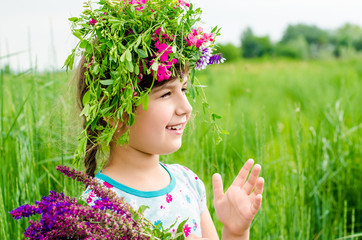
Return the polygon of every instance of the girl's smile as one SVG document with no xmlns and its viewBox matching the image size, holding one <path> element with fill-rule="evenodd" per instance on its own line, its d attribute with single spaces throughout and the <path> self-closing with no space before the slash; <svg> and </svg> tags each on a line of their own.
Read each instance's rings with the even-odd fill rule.
<svg viewBox="0 0 362 240">
<path fill-rule="evenodd" d="M 166 154 L 171 153 L 179 149 L 182 143 L 182 135 L 189 118 L 192 111 L 192 107 L 189 103 L 185 93 L 187 89 L 187 81 L 180 82 L 179 79 L 173 79 L 161 86 L 153 88 L 149 96 L 149 104 L 146 112 L 141 105 L 138 107 L 135 113 L 135 124 L 131 126 L 129 142 L 129 146 L 146 153 L 153 154 Z"/>
</svg>

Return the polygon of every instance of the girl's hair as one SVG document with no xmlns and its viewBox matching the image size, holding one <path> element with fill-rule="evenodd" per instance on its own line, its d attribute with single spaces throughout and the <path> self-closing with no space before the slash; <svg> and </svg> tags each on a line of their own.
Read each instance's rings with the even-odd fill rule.
<svg viewBox="0 0 362 240">
<path fill-rule="evenodd" d="M 77 104 L 81 111 L 83 108 L 83 97 L 87 91 L 88 87 L 85 80 L 85 73 L 89 70 L 86 66 L 87 62 L 85 56 L 82 56 L 77 69 L 75 77 L 77 82 Z M 94 178 L 94 173 L 97 167 L 96 154 L 101 148 L 100 144 L 95 144 L 88 138 L 86 147 L 86 151 L 84 159 L 84 164 L 86 169 L 86 173 Z M 144 75 L 142 79 L 138 85 L 141 90 L 145 90 L 151 88 L 161 86 L 171 80 L 163 81 L 159 82 L 155 81 L 152 86 L 153 78 L 153 77 L 150 73 L 150 75 Z M 183 76 L 188 73 L 189 69 L 188 65 L 182 67 L 176 64 L 176 74 L 179 76 Z M 95 138 L 100 133 L 98 129 L 93 130 L 90 128 L 87 129 L 87 134 Z M 102 117 L 98 120 L 101 125 L 105 127 L 107 123 Z M 83 115 L 83 128 L 87 127 L 86 126 L 86 119 Z M 106 73 L 106 79 L 110 79 L 110 75 Z"/>
</svg>

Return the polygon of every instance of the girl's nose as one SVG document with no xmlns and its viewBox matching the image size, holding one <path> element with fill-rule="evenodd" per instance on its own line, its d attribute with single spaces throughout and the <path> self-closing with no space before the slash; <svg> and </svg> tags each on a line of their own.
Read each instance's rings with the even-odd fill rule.
<svg viewBox="0 0 362 240">
<path fill-rule="evenodd" d="M 186 96 L 185 95 L 181 95 L 183 96 L 179 99 L 179 103 L 178 106 L 176 110 L 176 114 L 178 115 L 189 114 L 192 112 L 192 107 L 189 102 Z"/>
</svg>

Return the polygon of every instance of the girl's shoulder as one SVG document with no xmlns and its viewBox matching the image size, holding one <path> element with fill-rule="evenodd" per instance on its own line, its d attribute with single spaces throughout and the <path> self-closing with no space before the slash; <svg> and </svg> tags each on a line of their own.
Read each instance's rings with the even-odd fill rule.
<svg viewBox="0 0 362 240">
<path fill-rule="evenodd" d="M 163 164 L 174 176 L 177 182 L 180 184 L 186 185 L 186 187 L 190 187 L 195 189 L 198 192 L 202 194 L 205 192 L 205 188 L 204 184 L 197 174 L 185 166 L 178 164 Z"/>
<path fill-rule="evenodd" d="M 198 175 L 188 168 L 182 165 L 178 164 L 164 164 L 168 171 L 173 174 L 176 180 L 176 184 L 178 187 L 177 189 L 181 190 L 182 192 L 189 193 L 195 197 L 199 205 L 199 209 L 201 214 L 207 207 L 206 206 L 206 193 L 205 186 L 203 182 L 198 176 Z"/>
<path fill-rule="evenodd" d="M 197 180 L 200 178 L 194 172 L 185 166 L 178 164 L 167 164 L 161 163 L 171 172 L 176 176 L 181 175 L 181 176 Z"/>
</svg>

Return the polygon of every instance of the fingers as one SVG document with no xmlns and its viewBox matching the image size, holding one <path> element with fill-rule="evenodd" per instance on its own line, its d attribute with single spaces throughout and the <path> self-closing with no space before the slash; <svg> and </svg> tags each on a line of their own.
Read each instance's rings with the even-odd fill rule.
<svg viewBox="0 0 362 240">
<path fill-rule="evenodd" d="M 257 180 L 255 188 L 253 194 L 257 195 L 259 194 L 261 195 L 263 193 L 264 179 L 261 177 L 260 176 Z"/>
<path fill-rule="evenodd" d="M 247 194 L 249 195 L 251 193 L 255 186 L 260 172 L 261 170 L 261 166 L 258 164 L 256 164 L 253 168 L 249 177 L 247 181 L 243 187 Z"/>
<path fill-rule="evenodd" d="M 251 204 L 251 209 L 250 209 L 252 214 L 255 215 L 257 214 L 255 213 L 257 213 L 261 206 L 262 200 L 262 196 L 263 195 L 260 194 L 256 195 L 255 199 L 252 205 Z"/>
<path fill-rule="evenodd" d="M 249 159 L 244 165 L 241 169 L 239 173 L 235 179 L 232 185 L 243 186 L 245 182 L 250 170 L 252 167 L 254 163 L 254 161 L 253 159 Z"/>
<path fill-rule="evenodd" d="M 216 201 L 221 200 L 224 194 L 223 190 L 223 186 L 222 181 L 220 174 L 217 173 L 213 175 L 212 180 L 213 185 L 214 201 Z"/>
</svg>

